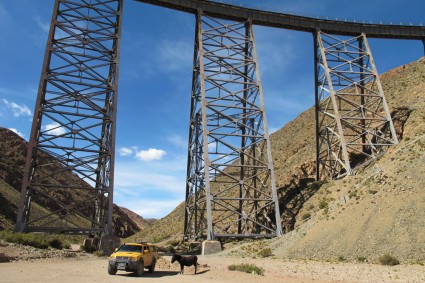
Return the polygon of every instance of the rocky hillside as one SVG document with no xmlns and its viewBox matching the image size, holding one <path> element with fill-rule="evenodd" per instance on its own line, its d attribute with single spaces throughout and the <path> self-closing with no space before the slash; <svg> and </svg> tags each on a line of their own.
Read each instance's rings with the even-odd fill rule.
<svg viewBox="0 0 425 283">
<path fill-rule="evenodd" d="M 288 234 L 266 243 L 273 249 L 275 256 L 293 258 L 314 258 L 327 259 L 365 257 L 375 260 L 377 256 L 387 253 L 394 254 L 403 260 L 424 259 L 425 227 L 425 183 L 424 173 L 425 154 L 425 57 L 416 62 L 394 69 L 382 75 L 381 80 L 400 143 L 392 147 L 383 158 L 358 172 L 356 176 L 323 184 L 314 182 L 315 162 L 315 140 L 314 109 L 307 110 L 271 136 L 272 149 L 284 230 Z M 163 240 L 181 239 L 183 223 L 183 204 L 152 226 L 136 235 L 151 240 Z"/>
<path fill-rule="evenodd" d="M 150 226 L 157 221 L 156 220 L 156 219 L 147 218 L 143 218 L 143 217 L 128 209 L 123 207 L 119 207 L 119 209 L 125 213 L 134 223 L 136 223 L 140 230 L 142 230 Z"/>
<path fill-rule="evenodd" d="M 5 229 L 12 229 L 15 222 L 18 208 L 19 198 L 27 148 L 27 142 L 13 132 L 4 128 L 0 128 L 0 230 Z M 115 234 L 120 237 L 128 237 L 141 230 L 138 225 L 132 220 L 132 216 L 127 215 L 126 211 L 115 205 L 113 211 L 113 229 Z M 44 209 L 51 210 L 55 209 L 49 204 L 44 204 L 43 207 L 35 204 L 36 211 L 40 211 Z M 67 179 L 79 182 L 78 177 L 67 174 Z M 72 196 L 76 198 L 79 196 Z"/>
</svg>

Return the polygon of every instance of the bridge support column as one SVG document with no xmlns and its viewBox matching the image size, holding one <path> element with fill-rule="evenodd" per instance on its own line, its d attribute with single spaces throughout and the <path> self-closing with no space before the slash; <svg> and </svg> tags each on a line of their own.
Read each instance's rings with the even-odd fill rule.
<svg viewBox="0 0 425 283">
<path fill-rule="evenodd" d="M 99 0 L 91 4 L 81 0 L 69 1 L 56 0 L 47 45 L 38 92 L 22 185 L 15 232 L 47 232 L 112 235 L 112 217 L 115 138 L 121 20 L 123 0 Z M 55 208 L 53 212 L 47 213 L 42 209 L 37 209 L 32 203 Z"/>
<path fill-rule="evenodd" d="M 317 142 L 317 169 L 322 168 L 321 172 L 317 171 L 317 178 L 324 177 L 337 178 L 353 174 L 358 166 L 367 164 L 377 158 L 390 146 L 398 142 L 388 106 L 382 88 L 380 81 L 365 34 L 351 38 L 334 36 L 318 31 L 315 35 L 316 92 Z"/>
<path fill-rule="evenodd" d="M 196 17 L 196 26 L 194 64 L 189 134 L 185 221 L 184 235 L 186 240 L 205 238 L 209 240 L 227 237 L 267 237 L 280 236 L 282 232 L 270 143 L 257 58 L 251 21 L 241 22 L 231 22 L 208 17 L 198 10 Z"/>
</svg>

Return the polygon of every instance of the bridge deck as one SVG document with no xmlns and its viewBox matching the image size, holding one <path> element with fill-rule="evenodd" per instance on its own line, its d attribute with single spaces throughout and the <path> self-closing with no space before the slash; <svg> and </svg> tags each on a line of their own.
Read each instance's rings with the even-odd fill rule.
<svg viewBox="0 0 425 283">
<path fill-rule="evenodd" d="M 369 38 L 384 38 L 407 39 L 425 39 L 425 26 L 390 25 L 358 23 L 333 20 L 318 19 L 301 16 L 264 11 L 230 5 L 222 3 L 198 0 L 135 0 L 137 1 L 154 5 L 173 9 L 190 13 L 196 13 L 197 9 L 202 9 L 203 13 L 210 16 L 223 19 L 238 21 L 243 21 L 251 17 L 253 24 L 257 25 L 280 28 L 308 32 L 313 32 L 319 29 L 324 32 L 332 34 L 348 35 L 355 36 L 361 34 L 362 32 L 366 33 Z"/>
</svg>

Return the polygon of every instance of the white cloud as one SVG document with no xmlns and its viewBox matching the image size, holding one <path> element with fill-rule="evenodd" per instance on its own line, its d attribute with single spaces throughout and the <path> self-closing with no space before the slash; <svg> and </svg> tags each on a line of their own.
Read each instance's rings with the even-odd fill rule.
<svg viewBox="0 0 425 283">
<path fill-rule="evenodd" d="M 270 135 L 278 131 L 280 128 L 270 127 L 269 130 L 269 135 Z"/>
<path fill-rule="evenodd" d="M 32 114 L 31 110 L 26 106 L 27 105 L 21 104 L 21 105 L 14 102 L 11 102 L 5 99 L 2 99 L 3 103 L 6 107 L 12 111 L 14 117 L 27 116 L 31 116 Z"/>
<path fill-rule="evenodd" d="M 6 10 L 0 5 L 0 19 L 5 17 L 9 15 L 8 14 Z"/>
<path fill-rule="evenodd" d="M 136 153 L 135 157 L 140 160 L 145 161 L 151 161 L 163 159 L 161 158 L 166 155 L 166 152 L 163 150 L 151 148 L 147 150 L 142 150 Z"/>
<path fill-rule="evenodd" d="M 15 128 L 10 128 L 8 129 L 15 133 L 19 135 L 20 137 L 24 138 L 24 135 Z"/>
<path fill-rule="evenodd" d="M 131 210 L 141 216 L 145 218 L 156 218 L 158 219 L 164 217 L 177 207 L 183 200 L 176 199 L 172 200 L 154 200 L 147 198 L 142 198 L 139 200 L 124 200 L 126 199 L 119 200 L 118 205 L 122 206 Z"/>
<path fill-rule="evenodd" d="M 119 155 L 122 156 L 127 156 L 132 154 L 133 152 L 134 151 L 130 149 L 125 147 L 121 147 L 119 150 Z"/>
<path fill-rule="evenodd" d="M 43 127 L 46 132 L 48 132 L 48 134 L 57 136 L 62 135 L 66 132 L 64 127 L 60 126 L 61 125 L 56 122 L 52 122 L 54 123 L 48 124 Z"/>
<path fill-rule="evenodd" d="M 178 71 L 187 67 L 189 68 L 193 62 L 193 45 L 187 41 L 177 40 L 172 41 L 168 39 L 164 39 L 160 44 L 158 48 L 158 55 L 160 62 L 161 68 L 170 72 Z"/>
<path fill-rule="evenodd" d="M 50 29 L 50 23 L 45 21 L 43 21 L 43 19 L 41 17 L 37 16 L 35 17 L 34 18 L 34 19 L 37 25 L 41 28 L 43 32 L 48 33 Z"/>
<path fill-rule="evenodd" d="M 217 146 L 217 142 L 212 142 L 208 144 L 208 150 L 210 151 L 214 151 L 215 150 Z"/>
<path fill-rule="evenodd" d="M 175 135 L 167 137 L 167 140 L 173 144 L 174 145 L 181 148 L 186 149 L 187 149 L 188 144 L 187 140 L 182 137 L 183 136 L 178 135 Z"/>
</svg>

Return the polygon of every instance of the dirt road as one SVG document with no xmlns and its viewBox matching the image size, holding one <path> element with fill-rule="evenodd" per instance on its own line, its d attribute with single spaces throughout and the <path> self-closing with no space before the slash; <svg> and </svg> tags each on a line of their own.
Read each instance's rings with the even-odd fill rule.
<svg viewBox="0 0 425 283">
<path fill-rule="evenodd" d="M 91 257 L 80 259 L 63 259 L 35 260 L 31 262 L 22 261 L 5 263 L 0 263 L 0 282 L 52 282 L 68 283 L 93 282 L 174 282 L 179 283 L 188 282 L 235 282 L 239 283 L 258 282 L 294 282 L 298 283 L 325 282 L 425 282 L 425 267 L 420 265 L 403 265 L 391 267 L 371 264 L 362 264 L 340 263 L 335 264 L 314 262 L 292 262 L 276 259 L 247 259 L 212 256 L 200 256 L 198 262 L 202 265 L 198 269 L 198 274 L 194 276 L 194 268 L 186 268 L 183 275 L 178 274 L 179 267 L 176 263 L 172 265 L 169 257 L 164 257 L 159 261 L 156 271 L 152 274 L 146 272 L 142 277 L 137 277 L 130 273 L 120 272 L 113 276 L 107 274 L 107 259 Z M 253 263 L 265 269 L 265 276 L 227 270 L 228 264 Z"/>
</svg>

